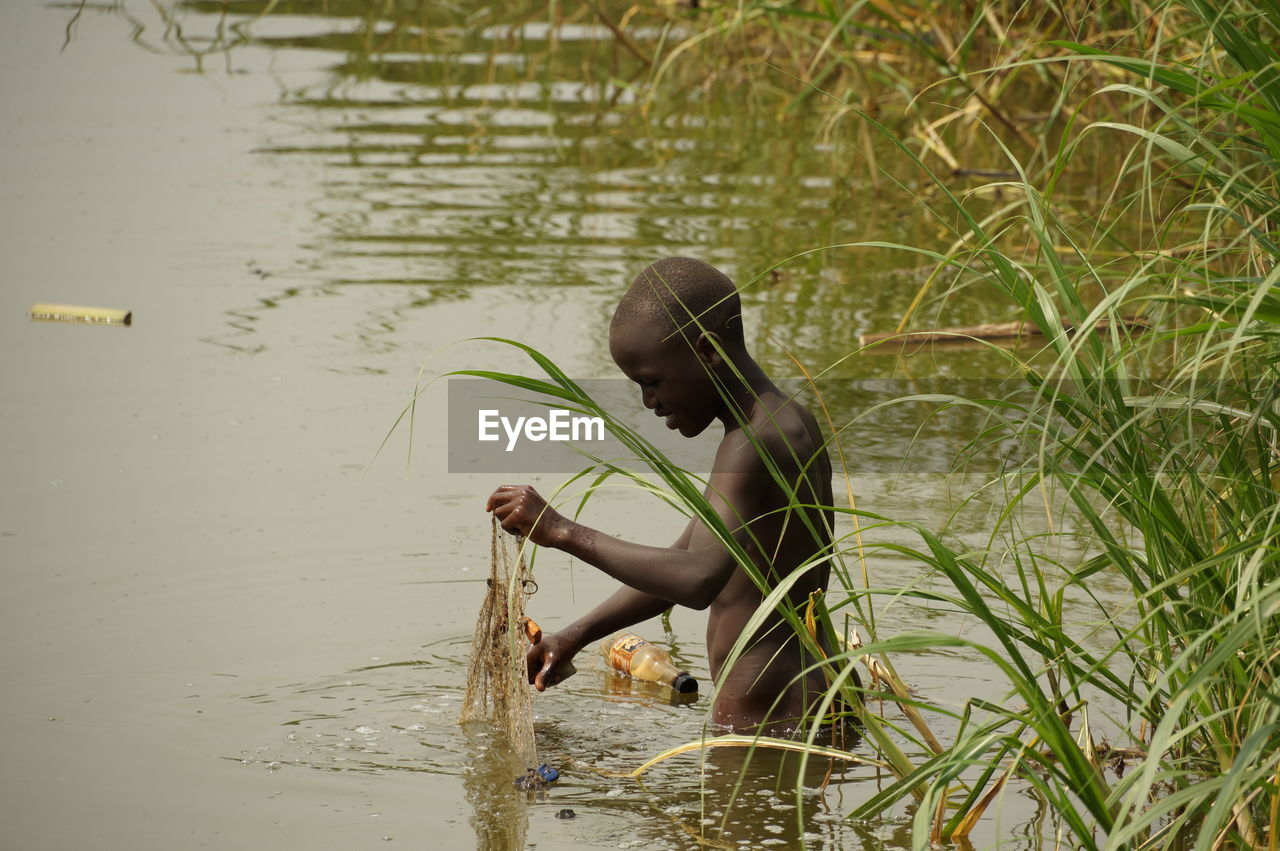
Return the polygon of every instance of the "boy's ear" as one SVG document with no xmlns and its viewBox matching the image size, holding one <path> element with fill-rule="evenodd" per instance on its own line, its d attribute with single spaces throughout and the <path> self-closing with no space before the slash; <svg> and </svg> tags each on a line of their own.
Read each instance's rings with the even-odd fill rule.
<svg viewBox="0 0 1280 851">
<path fill-rule="evenodd" d="M 724 361 L 720 348 L 723 344 L 716 334 L 708 332 L 702 332 L 694 343 L 695 351 L 700 361 L 710 368 L 715 369 L 723 365 Z"/>
</svg>

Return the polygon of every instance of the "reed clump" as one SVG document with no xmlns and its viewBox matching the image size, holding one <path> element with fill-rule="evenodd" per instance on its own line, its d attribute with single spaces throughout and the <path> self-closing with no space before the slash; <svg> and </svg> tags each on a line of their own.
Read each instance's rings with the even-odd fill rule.
<svg viewBox="0 0 1280 851">
<path fill-rule="evenodd" d="M 1046 4 L 944 0 L 804 0 L 754 3 L 587 3 L 577 17 L 598 19 L 617 35 L 620 76 L 639 92 L 642 109 L 663 112 L 695 102 L 732 101 L 785 118 L 816 112 L 824 117 L 824 134 L 848 123 L 857 142 L 864 126 L 847 120 L 862 112 L 890 122 L 898 134 L 954 172 L 985 171 L 991 163 L 989 137 L 993 133 L 1034 167 L 1049 167 L 1052 147 L 1080 121 L 1123 118 L 1133 107 L 1114 97 L 1090 99 L 1083 95 L 1121 77 L 1113 67 L 1078 61 L 1066 42 L 1129 58 L 1158 55 L 1181 58 L 1201 55 L 1211 39 L 1194 11 L 1170 2 L 1100 3 L 1082 0 Z M 531 17 L 562 15 L 559 3 L 530 12 Z M 628 36 L 630 31 L 661 34 L 642 42 Z"/>
<path fill-rule="evenodd" d="M 1008 146 L 1002 151 L 1019 192 L 1013 201 L 980 211 L 952 193 L 926 156 L 870 114 L 860 118 L 896 143 L 948 202 L 951 243 L 937 258 L 953 292 L 968 286 L 993 287 L 1048 336 L 1035 354 L 1007 353 L 1008 362 L 1035 393 L 1033 400 L 933 398 L 934 404 L 981 407 L 989 412 L 986 430 L 971 443 L 1014 437 L 1028 453 L 987 485 L 1001 503 L 989 548 L 975 553 L 924 529 L 921 548 L 899 547 L 947 582 L 946 603 L 982 621 L 996 643 L 972 649 L 987 655 L 1011 683 L 1009 700 L 967 702 L 958 730 L 943 752 L 857 811 L 867 816 L 926 784 L 913 835 L 918 844 L 962 836 L 1011 776 L 1035 789 L 1077 846 L 1092 848 L 1275 847 L 1280 838 L 1280 653 L 1280 300 L 1276 214 L 1280 207 L 1279 9 L 1267 3 L 1185 1 L 1155 8 L 1156 20 L 1177 22 L 1188 36 L 1144 55 L 1063 39 L 1050 46 L 1121 75 L 1088 95 L 1126 117 L 1080 118 L 1077 133 L 1063 136 L 1038 180 Z M 1122 150 L 1105 203 L 1085 222 L 1056 193 L 1055 176 L 1070 168 L 1087 135 Z M 1124 611 L 1114 612 L 1089 589 L 1100 576 L 1122 580 L 1130 596 Z M 1063 615 L 1066 598 L 1093 599 L 1101 626 L 1084 628 Z M 1067 562 L 1054 554 L 1054 537 L 1086 541 L 1088 556 Z M 1029 535 L 1019 522 L 1029 511 L 1045 514 L 1049 535 Z M 1145 315 L 1152 333 L 1128 334 L 1117 320 L 1136 312 Z M 1105 335 L 1070 335 L 1102 319 L 1115 330 Z M 1118 707 L 1101 742 L 1100 707 Z M 937 592 L 904 588 L 894 592 L 937 600 Z M 938 647 L 964 643 L 937 636 Z"/>
</svg>

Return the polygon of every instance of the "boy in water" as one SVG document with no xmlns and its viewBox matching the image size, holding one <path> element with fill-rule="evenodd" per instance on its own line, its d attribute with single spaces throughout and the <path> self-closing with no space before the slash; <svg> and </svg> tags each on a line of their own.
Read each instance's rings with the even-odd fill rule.
<svg viewBox="0 0 1280 851">
<path fill-rule="evenodd" d="M 613 314 L 609 342 L 611 356 L 624 374 L 639 386 L 643 404 L 684 437 L 695 437 L 718 419 L 724 429 L 705 492 L 710 504 L 771 586 L 830 545 L 830 514 L 814 508 L 785 510 L 792 501 L 768 468 L 771 463 L 789 484 L 799 505 L 832 505 L 831 466 L 814 416 L 777 388 L 746 350 L 738 291 L 727 277 L 704 262 L 671 257 L 647 267 L 633 282 Z M 493 511 L 506 531 L 528 537 L 536 545 L 557 548 L 621 581 L 625 586 L 580 619 L 532 647 L 526 656 L 530 680 L 539 691 L 559 681 L 558 668 L 589 644 L 660 613 L 675 604 L 709 610 L 707 645 L 712 676 L 718 678 L 730 651 L 763 599 L 763 593 L 703 522 L 694 518 L 669 548 L 628 543 L 572 521 L 551 508 L 531 486 L 501 486 L 489 497 L 486 510 Z M 799 674 L 811 663 L 783 618 L 775 611 L 764 620 L 726 677 L 713 705 L 713 722 L 737 731 L 789 732 L 825 687 L 821 673 Z M 789 594 L 792 604 L 801 610 L 811 592 L 826 590 L 829 570 L 825 564 L 809 568 Z"/>
</svg>

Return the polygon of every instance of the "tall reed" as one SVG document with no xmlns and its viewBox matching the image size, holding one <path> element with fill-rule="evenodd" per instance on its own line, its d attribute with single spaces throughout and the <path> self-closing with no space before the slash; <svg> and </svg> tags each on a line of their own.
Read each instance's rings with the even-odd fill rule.
<svg viewBox="0 0 1280 851">
<path fill-rule="evenodd" d="M 957 214 L 954 248 L 944 262 L 962 268 L 960 287 L 975 280 L 1001 292 L 1047 334 L 1045 351 L 1016 363 L 1036 393 L 1033 401 L 946 399 L 943 404 L 988 406 L 997 427 L 1024 442 L 1033 461 L 1005 473 L 1004 533 L 1014 544 L 973 555 L 933 539 L 914 555 L 950 582 L 952 605 L 980 619 L 998 640 L 990 652 L 1024 705 L 1016 709 L 974 699 L 954 740 L 930 767 L 927 804 L 916 811 L 916 843 L 961 833 L 980 798 L 1009 772 L 1036 787 L 1082 847 L 1276 847 L 1280 767 L 1280 641 L 1280 502 L 1276 492 L 1280 442 L 1275 216 L 1280 206 L 1276 37 L 1280 34 L 1280 8 L 1268 3 L 1209 4 L 1190 0 L 1160 10 L 1200 30 L 1200 51 L 1175 63 L 1158 51 L 1135 57 L 1062 41 L 1059 46 L 1129 73 L 1097 94 L 1132 102 L 1147 122 L 1094 121 L 1084 131 L 1134 142 L 1124 167 L 1138 188 L 1101 211 L 1092 233 L 1072 226 L 1049 181 L 1038 186 L 1005 148 L 1020 199 L 980 219 L 916 156 Z M 1096 554 L 1079 564 L 1058 566 L 1033 540 L 1018 536 L 1016 513 L 1045 490 L 1061 496 L 1059 521 L 1085 529 Z M 1080 628 L 1063 619 L 1063 597 L 1089 593 L 1089 580 L 1103 572 L 1124 579 L 1133 603 L 1122 619 L 1097 604 L 1111 637 L 1100 649 L 1082 644 Z M 1110 231 L 1118 217 L 1165 209 L 1145 244 L 1132 245 L 1119 261 L 1098 262 L 1090 238 Z M 1123 707 L 1121 750 L 1095 741 L 1088 714 L 1099 699 Z M 1151 333 L 1131 338 L 1117 319 L 1144 311 Z M 871 814 L 903 794 L 915 777 L 869 802 L 858 813 Z M 1077 139 L 1059 149 L 1054 172 L 1070 167 Z M 1108 752 L 1133 760 L 1129 771 L 1107 769 Z M 1076 333 L 1105 319 L 1112 320 L 1107 334 Z M 959 781 L 964 803 L 949 807 L 948 792 Z"/>
</svg>

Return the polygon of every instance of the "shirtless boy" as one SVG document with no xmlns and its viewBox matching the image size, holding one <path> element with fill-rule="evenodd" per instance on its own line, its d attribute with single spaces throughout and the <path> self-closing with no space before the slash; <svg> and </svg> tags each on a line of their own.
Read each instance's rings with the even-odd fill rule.
<svg viewBox="0 0 1280 851">
<path fill-rule="evenodd" d="M 830 545 L 830 515 L 816 509 L 784 510 L 790 501 L 765 462 L 766 455 L 791 485 L 800 504 L 832 505 L 831 466 L 813 415 L 776 387 L 745 349 L 739 298 L 732 281 L 711 266 L 693 259 L 669 258 L 649 266 L 637 277 L 617 307 L 610 327 L 610 355 L 625 375 L 639 386 L 643 404 L 684 437 L 694 438 L 717 420 L 724 428 L 708 481 L 706 498 L 771 586 Z M 580 619 L 532 647 L 527 658 L 530 680 L 540 692 L 560 679 L 556 669 L 587 645 L 658 614 L 675 604 L 709 610 L 707 644 L 711 673 L 718 679 L 732 647 L 763 599 L 762 592 L 708 528 L 695 517 L 670 547 L 648 546 L 624 541 L 570 520 L 551 508 L 530 485 L 499 487 L 486 503 L 506 531 L 523 535 L 537 545 L 559 549 L 621 581 L 625 586 Z M 810 662 L 781 615 L 772 612 L 757 631 L 716 694 L 712 721 L 737 731 L 788 732 L 825 686 L 820 673 L 799 676 Z M 829 572 L 825 564 L 808 569 L 790 592 L 791 603 L 801 610 L 811 591 L 826 589 Z"/>
</svg>

